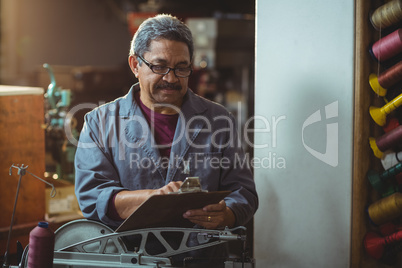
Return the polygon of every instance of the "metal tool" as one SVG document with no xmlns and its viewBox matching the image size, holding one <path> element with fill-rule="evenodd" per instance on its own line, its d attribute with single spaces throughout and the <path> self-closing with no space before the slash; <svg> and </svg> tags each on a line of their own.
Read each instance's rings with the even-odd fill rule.
<svg viewBox="0 0 402 268">
<path fill-rule="evenodd" d="M 44 180 L 28 171 L 27 170 L 28 166 L 24 166 L 24 164 L 21 164 L 21 166 L 12 164 L 10 167 L 9 172 L 10 177 L 12 174 L 12 170 L 13 168 L 18 169 L 19 180 L 18 181 L 17 190 L 15 198 L 12 216 L 10 225 L 9 230 L 7 242 L 6 251 L 4 256 L 4 260 L 3 267 L 4 268 L 12 267 L 8 265 L 8 254 L 10 241 L 12 232 L 12 228 L 14 221 L 15 212 L 18 199 L 21 182 L 23 176 L 27 173 L 34 177 L 51 186 L 52 187 L 51 196 L 52 197 L 54 197 L 56 193 L 54 185 Z"/>
<path fill-rule="evenodd" d="M 50 78 L 50 82 L 45 97 L 45 123 L 44 127 L 46 131 L 45 134 L 46 150 L 52 158 L 55 166 L 46 171 L 49 172 L 56 172 L 52 175 L 57 175 L 57 177 L 74 183 L 74 159 L 76 148 L 77 147 L 70 142 L 78 139 L 79 133 L 76 128 L 77 124 L 77 121 L 73 114 L 68 113 L 73 98 L 71 90 L 67 89 L 63 89 L 57 85 L 55 76 L 51 65 L 46 63 L 42 65 L 47 71 Z"/>
</svg>

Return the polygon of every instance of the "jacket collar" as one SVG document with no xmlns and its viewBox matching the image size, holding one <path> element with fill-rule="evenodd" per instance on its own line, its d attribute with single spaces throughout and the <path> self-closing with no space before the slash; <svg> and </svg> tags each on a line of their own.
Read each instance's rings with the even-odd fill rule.
<svg viewBox="0 0 402 268">
<path fill-rule="evenodd" d="M 196 138 L 205 124 L 205 120 L 195 120 L 189 121 L 195 116 L 200 115 L 206 111 L 207 107 L 191 89 L 188 89 L 185 95 L 178 121 L 171 151 L 168 171 L 167 175 L 165 172 L 160 166 L 160 155 L 158 149 L 151 146 L 151 145 L 156 143 L 152 135 L 143 136 L 143 133 L 137 133 L 137 129 L 135 128 L 126 129 L 126 135 L 137 143 L 140 143 L 142 148 L 158 168 L 159 173 L 165 178 L 167 183 L 173 180 L 186 154 L 195 138 Z M 135 93 L 140 90 L 139 84 L 137 83 L 131 87 L 130 91 L 121 99 L 127 100 L 120 106 L 119 115 L 123 118 L 129 118 L 132 116 L 137 116 L 142 117 L 142 112 L 134 97 Z M 149 133 L 151 131 L 148 125 L 146 123 Z M 146 140 L 141 139 L 141 136 L 146 139 Z M 191 129 L 191 133 L 189 133 L 189 129 Z"/>
<path fill-rule="evenodd" d="M 182 113 L 185 115 L 186 119 L 192 118 L 194 114 L 195 115 L 200 114 L 207 110 L 207 108 L 204 103 L 197 101 L 198 96 L 190 89 L 188 88 L 186 93 L 184 99 L 181 109 Z M 135 100 L 134 95 L 137 92 L 141 90 L 138 82 L 131 87 L 129 91 L 126 95 L 121 98 L 124 100 L 126 100 L 123 105 L 120 106 L 119 115 L 124 117 L 125 116 L 129 116 L 137 114 L 141 112 L 138 105 Z"/>
</svg>

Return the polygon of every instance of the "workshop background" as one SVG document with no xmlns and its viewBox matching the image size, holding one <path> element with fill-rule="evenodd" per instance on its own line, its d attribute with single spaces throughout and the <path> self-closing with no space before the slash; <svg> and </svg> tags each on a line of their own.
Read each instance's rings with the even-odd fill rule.
<svg viewBox="0 0 402 268">
<path fill-rule="evenodd" d="M 23 177 L 14 225 L 12 247 L 17 239 L 26 245 L 28 232 L 44 217 L 55 227 L 80 216 L 73 192 L 74 175 L 73 165 L 74 145 L 67 139 L 61 126 L 68 120 L 74 137 L 79 135 L 84 113 L 103 103 L 125 94 L 135 80 L 128 68 L 127 57 L 131 36 L 143 19 L 161 12 L 170 13 L 184 19 L 193 30 L 196 49 L 193 75 L 189 86 L 199 94 L 223 104 L 231 110 L 242 127 L 255 128 L 255 132 L 241 133 L 249 142 L 244 144 L 245 150 L 255 162 L 254 174 L 261 203 L 253 222 L 249 224 L 249 246 L 256 261 L 256 267 L 401 267 L 400 244 L 393 241 L 384 249 L 384 234 L 368 219 L 367 208 L 380 198 L 367 179 L 368 170 L 382 171 L 380 160 L 375 158 L 368 143 L 369 136 L 379 137 L 384 131 L 373 122 L 368 111 L 370 105 L 383 106 L 385 101 L 373 93 L 368 82 L 370 72 L 381 73 L 384 69 L 368 52 L 370 45 L 386 34 L 374 28 L 370 20 L 371 13 L 386 3 L 401 1 L 293 0 L 285 1 L 263 0 L 209 0 L 199 1 L 177 0 L 0 0 L 0 86 L 0 182 L 0 255 L 4 252 L 18 180 L 15 170 L 8 176 L 11 164 L 27 164 L 30 172 L 56 184 L 61 194 L 51 200 L 49 187 L 28 174 Z M 375 232 L 380 256 L 372 256 L 364 249 L 365 234 Z M 79 107 L 72 118 L 65 118 L 65 113 L 74 107 Z M 56 86 L 49 93 L 48 87 L 52 80 Z"/>
<path fill-rule="evenodd" d="M 28 244 L 28 233 L 43 219 L 49 221 L 53 230 L 67 222 L 82 217 L 74 193 L 74 165 L 75 143 L 82 127 L 84 114 L 95 107 L 124 95 L 136 80 L 129 68 L 127 59 L 132 36 L 142 21 L 159 13 L 169 13 L 180 18 L 189 25 L 194 34 L 195 51 L 194 70 L 189 86 L 200 95 L 223 104 L 231 110 L 241 123 L 253 112 L 254 79 L 255 1 L 208 0 L 204 1 L 162 0 L 55 0 L 0 0 L 0 122 L 2 130 L 0 136 L 0 202 L 1 206 L 0 229 L 0 255 L 4 255 L 19 177 L 15 168 L 9 173 L 11 165 L 28 165 L 28 171 L 55 185 L 58 194 L 51 199 L 51 187 L 27 173 L 22 179 L 12 233 L 9 254 L 15 253 L 17 239 L 24 246 Z M 253 224 L 249 223 L 249 246 L 252 251 Z M 68 125 L 71 132 L 67 134 L 64 125 Z M 245 150 L 252 152 L 250 147 L 245 146 Z"/>
</svg>

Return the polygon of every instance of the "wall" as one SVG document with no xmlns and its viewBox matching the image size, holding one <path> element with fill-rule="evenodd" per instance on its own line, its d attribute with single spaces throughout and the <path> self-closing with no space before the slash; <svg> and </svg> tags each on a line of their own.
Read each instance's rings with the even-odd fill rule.
<svg viewBox="0 0 402 268">
<path fill-rule="evenodd" d="M 131 36 L 123 17 L 116 15 L 107 0 L 71 0 L 67 1 L 61 0 L 1 0 L 1 31 L 2 35 L 0 67 L 0 81 L 4 84 L 30 84 L 31 74 L 45 63 L 53 65 L 69 65 L 80 66 L 84 65 L 99 66 L 112 66 L 127 64 L 127 58 Z"/>
<path fill-rule="evenodd" d="M 255 256 L 258 268 L 269 267 L 349 267 L 350 253 L 353 110 L 354 2 L 345 0 L 333 1 L 322 1 L 314 0 L 304 1 L 292 0 L 286 1 L 257 1 L 256 10 L 256 66 L 255 109 L 256 121 L 254 161 L 255 178 L 260 199 L 260 207 L 255 217 Z"/>
</svg>

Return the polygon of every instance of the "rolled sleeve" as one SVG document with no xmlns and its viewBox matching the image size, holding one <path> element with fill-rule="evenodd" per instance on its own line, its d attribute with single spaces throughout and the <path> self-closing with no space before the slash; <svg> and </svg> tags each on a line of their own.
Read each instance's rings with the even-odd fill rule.
<svg viewBox="0 0 402 268">
<path fill-rule="evenodd" d="M 233 165 L 229 168 L 223 171 L 222 188 L 227 189 L 233 192 L 225 198 L 226 205 L 232 210 L 236 218 L 235 226 L 245 225 L 251 219 L 258 208 L 258 198 L 253 178 L 253 175 L 246 161 L 246 156 L 240 151 L 237 152 L 229 154 L 231 156 Z M 245 161 L 240 163 L 239 160 Z"/>
<path fill-rule="evenodd" d="M 96 134 L 100 133 L 99 129 L 89 115 L 86 115 L 84 126 L 81 132 L 78 146 L 75 158 L 75 166 L 76 172 L 75 191 L 79 204 L 83 214 L 86 218 L 100 221 L 110 226 L 117 226 L 121 223 L 113 220 L 107 216 L 109 200 L 119 191 L 126 190 L 121 185 L 119 177 L 111 158 L 107 155 L 105 147 L 101 141 L 101 138 Z"/>
<path fill-rule="evenodd" d="M 232 210 L 236 218 L 235 226 L 245 225 L 249 221 L 250 221 L 258 208 L 258 197 L 251 168 L 250 160 L 247 154 L 245 154 L 239 142 L 235 142 L 233 146 L 227 146 L 223 151 L 223 157 L 228 160 L 229 166 L 225 166 L 221 171 L 222 172 L 220 184 L 220 188 L 224 190 L 229 190 L 233 192 L 225 198 L 226 205 Z M 238 141 L 238 134 L 234 129 L 231 137 L 234 141 Z M 230 115 L 232 122 L 232 126 L 237 126 L 234 118 Z M 227 143 L 226 139 L 223 144 Z M 229 126 L 225 126 L 229 129 Z"/>
</svg>

